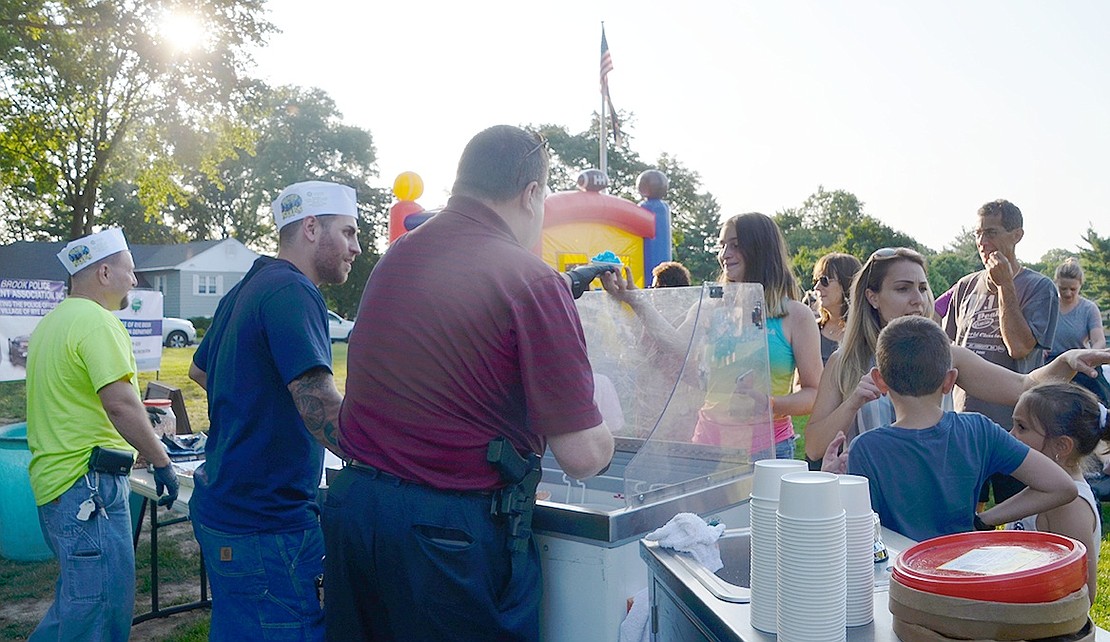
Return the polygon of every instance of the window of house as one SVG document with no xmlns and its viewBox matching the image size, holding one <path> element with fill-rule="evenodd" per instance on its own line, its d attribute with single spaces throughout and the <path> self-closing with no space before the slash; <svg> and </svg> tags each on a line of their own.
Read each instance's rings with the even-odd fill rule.
<svg viewBox="0 0 1110 642">
<path fill-rule="evenodd" d="M 219 275 L 194 275 L 194 294 L 203 296 L 214 295 L 218 296 L 222 294 L 222 285 L 223 278 Z"/>
</svg>

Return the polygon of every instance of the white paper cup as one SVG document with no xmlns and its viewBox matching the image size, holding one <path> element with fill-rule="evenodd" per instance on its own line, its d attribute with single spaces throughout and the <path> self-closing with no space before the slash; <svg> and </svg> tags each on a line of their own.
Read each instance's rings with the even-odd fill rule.
<svg viewBox="0 0 1110 642">
<path fill-rule="evenodd" d="M 839 475 L 840 493 L 842 505 L 848 517 L 865 516 L 869 518 L 872 513 L 869 491 L 869 481 L 866 477 L 854 475 Z"/>
<path fill-rule="evenodd" d="M 779 491 L 779 514 L 788 518 L 822 520 L 843 515 L 837 474 L 807 471 L 791 473 L 782 476 Z"/>
<path fill-rule="evenodd" d="M 778 501 L 780 496 L 779 489 L 780 479 L 784 474 L 807 471 L 807 463 L 801 460 L 783 459 L 766 459 L 755 462 L 751 498 L 770 502 Z"/>
</svg>

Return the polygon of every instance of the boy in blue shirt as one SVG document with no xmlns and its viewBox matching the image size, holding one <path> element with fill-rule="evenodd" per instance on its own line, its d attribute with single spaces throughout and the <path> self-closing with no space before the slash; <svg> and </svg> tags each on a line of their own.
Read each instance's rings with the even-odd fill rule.
<svg viewBox="0 0 1110 642">
<path fill-rule="evenodd" d="M 876 356 L 878 366 L 870 374 L 880 390 L 891 397 L 897 419 L 893 424 L 862 433 L 852 444 L 847 472 L 869 478 L 872 505 L 885 526 L 917 541 L 978 528 L 984 530 L 1067 503 L 1076 496 L 1075 486 L 1063 469 L 1039 452 L 1028 448 L 992 421 L 977 413 L 944 412 L 940 400 L 955 384 L 957 371 L 951 367 L 950 341 L 937 324 L 926 318 L 909 316 L 891 321 L 879 335 Z M 1017 495 L 977 515 L 974 511 L 980 486 L 992 473 L 1008 473 L 1029 486 Z"/>
</svg>

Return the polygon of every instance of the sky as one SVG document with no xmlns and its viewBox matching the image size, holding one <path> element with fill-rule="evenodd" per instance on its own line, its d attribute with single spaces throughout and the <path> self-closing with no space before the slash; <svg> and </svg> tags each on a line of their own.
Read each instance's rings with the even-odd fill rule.
<svg viewBox="0 0 1110 642">
<path fill-rule="evenodd" d="M 1025 238 L 1018 247 L 1018 258 L 1034 262 L 1051 248 L 1078 249 L 1090 224 L 1102 236 L 1110 234 L 1110 101 L 1110 3 L 1093 0 L 1050 2 L 1027 0 L 691 1 L 449 1 L 269 0 L 268 17 L 281 31 L 255 52 L 254 74 L 272 83 L 319 87 L 333 98 L 346 123 L 369 130 L 375 142 L 381 187 L 389 187 L 400 171 L 417 171 L 426 185 L 419 203 L 429 208 L 445 203 L 460 153 L 470 137 L 491 124 L 560 124 L 573 133 L 585 130 L 600 107 L 599 67 L 602 20 L 615 67 L 608 80 L 614 105 L 631 116 L 623 126 L 634 150 L 649 164 L 665 152 L 701 175 L 702 187 L 718 198 L 724 216 L 757 210 L 769 214 L 799 205 L 820 186 L 852 192 L 864 203 L 864 212 L 940 251 L 964 228 L 974 228 L 978 206 L 1001 197 L 1014 202 L 1025 215 Z"/>
</svg>

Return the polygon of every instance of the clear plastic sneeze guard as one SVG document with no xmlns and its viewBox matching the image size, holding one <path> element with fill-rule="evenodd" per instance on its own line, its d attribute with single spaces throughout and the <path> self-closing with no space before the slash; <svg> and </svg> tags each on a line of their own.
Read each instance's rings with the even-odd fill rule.
<svg viewBox="0 0 1110 642">
<path fill-rule="evenodd" d="M 595 379 L 595 398 L 606 422 L 617 438 L 617 451 L 608 472 L 583 482 L 566 476 L 549 453 L 546 457 L 534 525 L 537 532 L 549 532 L 614 544 L 644 535 L 679 512 L 705 513 L 734 505 L 748 499 L 753 460 L 774 457 L 770 409 L 770 380 L 762 287 L 757 284 L 708 284 L 697 287 L 634 290 L 629 305 L 601 291 L 586 292 L 577 303 Z"/>
</svg>

